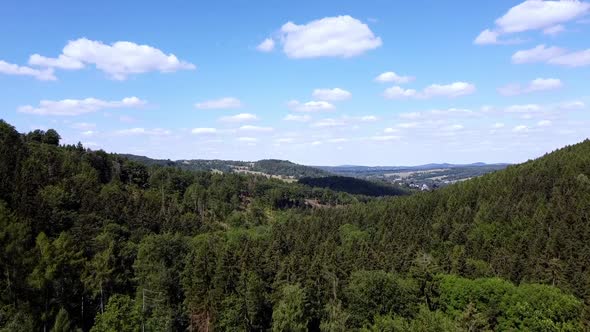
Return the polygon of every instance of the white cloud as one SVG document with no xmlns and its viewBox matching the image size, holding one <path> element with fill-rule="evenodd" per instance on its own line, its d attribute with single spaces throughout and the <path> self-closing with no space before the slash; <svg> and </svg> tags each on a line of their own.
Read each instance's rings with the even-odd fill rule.
<svg viewBox="0 0 590 332">
<path fill-rule="evenodd" d="M 505 127 L 505 124 L 503 123 L 497 122 L 499 123 L 494 123 L 496 124 L 492 125 L 492 128 L 496 129 L 500 129 Z"/>
<path fill-rule="evenodd" d="M 137 128 L 132 128 L 120 130 L 115 132 L 115 134 L 119 135 L 132 136 L 136 135 L 157 136 L 166 136 L 170 135 L 170 131 L 161 128 L 149 129 L 139 127 Z"/>
<path fill-rule="evenodd" d="M 275 140 L 275 142 L 278 144 L 286 144 L 293 143 L 295 140 L 292 138 L 280 138 Z"/>
<path fill-rule="evenodd" d="M 398 86 L 391 87 L 385 90 L 384 97 L 388 99 L 403 99 L 408 98 L 423 99 L 427 99 L 435 97 L 443 97 L 454 98 L 474 93 L 476 90 L 475 85 L 465 82 L 455 82 L 445 85 L 437 84 L 433 84 L 425 88 L 420 92 L 413 89 L 404 89 Z"/>
<path fill-rule="evenodd" d="M 87 136 L 92 136 L 96 134 L 97 134 L 97 132 L 92 130 L 90 130 L 82 132 L 82 135 Z"/>
<path fill-rule="evenodd" d="M 590 65 L 590 49 L 580 51 L 572 52 L 557 56 L 549 59 L 548 63 L 552 64 L 565 66 L 570 67 L 577 67 L 586 66 Z"/>
<path fill-rule="evenodd" d="M 242 107 L 242 103 L 239 99 L 232 97 L 223 97 L 223 98 L 212 100 L 205 101 L 197 103 L 194 106 L 198 109 L 234 109 Z"/>
<path fill-rule="evenodd" d="M 396 83 L 397 84 L 401 84 L 408 83 L 414 80 L 415 78 L 411 76 L 401 76 L 395 73 L 396 72 L 388 71 L 390 72 L 385 72 L 379 75 L 375 78 L 375 81 L 383 83 L 392 82 Z"/>
<path fill-rule="evenodd" d="M 563 84 L 559 79 L 551 78 L 538 78 L 531 81 L 528 85 L 524 87 L 517 83 L 509 84 L 498 89 L 499 93 L 505 96 L 511 96 L 529 93 L 533 92 L 542 91 L 553 90 L 561 88 Z"/>
<path fill-rule="evenodd" d="M 220 121 L 225 122 L 231 122 L 235 123 L 236 122 L 245 122 L 250 121 L 257 120 L 257 116 L 253 114 L 249 113 L 240 113 L 235 115 L 222 117 L 221 116 Z"/>
<path fill-rule="evenodd" d="M 288 121 L 303 122 L 307 122 L 311 120 L 311 116 L 307 115 L 308 114 L 299 115 L 287 114 L 283 119 L 283 120 Z"/>
<path fill-rule="evenodd" d="M 420 117 L 423 115 L 419 112 L 406 112 L 408 113 L 403 113 L 399 115 L 400 118 L 407 119 L 415 119 Z"/>
<path fill-rule="evenodd" d="M 459 124 L 455 124 L 453 125 L 446 126 L 442 128 L 440 128 L 444 131 L 456 131 L 464 129 L 464 126 Z"/>
<path fill-rule="evenodd" d="M 386 133 L 395 133 L 399 132 L 399 129 L 395 128 L 385 128 L 383 132 Z"/>
<path fill-rule="evenodd" d="M 274 40 L 270 38 L 266 38 L 265 40 L 260 43 L 257 47 L 257 50 L 263 52 L 271 52 L 274 48 L 275 44 Z"/>
<path fill-rule="evenodd" d="M 86 38 L 69 41 L 60 54 L 55 59 L 36 54 L 32 55 L 29 60 L 30 64 L 46 67 L 65 69 L 80 69 L 88 65 L 93 65 L 98 69 L 106 73 L 115 80 L 124 80 L 130 75 L 156 71 L 164 73 L 182 70 L 191 70 L 197 68 L 193 64 L 180 60 L 173 54 L 166 54 L 160 50 L 148 45 L 141 45 L 127 41 L 118 41 L 109 45 L 99 41 L 90 40 Z"/>
<path fill-rule="evenodd" d="M 474 41 L 474 44 L 480 45 L 493 44 L 497 44 L 499 43 L 498 39 L 499 33 L 488 29 L 485 29 L 478 35 Z"/>
<path fill-rule="evenodd" d="M 571 101 L 569 102 L 564 102 L 559 105 L 560 108 L 565 109 L 582 109 L 585 107 L 585 103 L 581 101 Z"/>
<path fill-rule="evenodd" d="M 334 105 L 326 101 L 310 101 L 303 104 L 296 100 L 291 100 L 293 101 L 288 102 L 288 106 L 293 110 L 299 112 L 309 112 L 330 111 L 336 108 Z"/>
<path fill-rule="evenodd" d="M 503 43 L 498 39 L 501 35 L 534 30 L 542 30 L 547 34 L 555 34 L 565 30 L 561 24 L 582 17 L 590 12 L 590 4 L 577 0 L 548 1 L 534 0 L 527 0 L 509 9 L 507 13 L 495 21 L 495 28 L 482 31 L 474 41 L 475 44 L 494 44 Z"/>
<path fill-rule="evenodd" d="M 546 47 L 543 43 L 531 49 L 518 51 L 512 55 L 512 62 L 516 64 L 544 62 L 561 55 L 565 53 L 565 50 L 561 48 L 552 46 L 553 47 Z"/>
<path fill-rule="evenodd" d="M 536 104 L 526 104 L 522 105 L 512 105 L 506 108 L 506 112 L 513 113 L 525 113 L 538 112 L 542 109 L 540 105 Z"/>
<path fill-rule="evenodd" d="M 315 89 L 312 94 L 313 98 L 324 101 L 340 101 L 349 99 L 353 96 L 350 92 L 339 88 L 335 88 L 331 89 Z"/>
<path fill-rule="evenodd" d="M 434 84 L 426 88 L 423 93 L 426 98 L 440 96 L 453 98 L 474 93 L 476 89 L 474 85 L 469 83 L 463 82 L 455 82 L 450 84 L 444 85 Z"/>
<path fill-rule="evenodd" d="M 202 135 L 215 134 L 218 132 L 216 128 L 212 128 L 203 127 L 199 128 L 195 128 L 191 130 L 191 133 L 197 135 Z"/>
<path fill-rule="evenodd" d="M 69 70 L 73 70 L 80 69 L 84 68 L 84 63 L 74 58 L 66 56 L 62 54 L 57 57 L 59 58 L 50 58 L 42 56 L 38 54 L 34 54 L 29 57 L 28 65 L 31 65 L 49 68 L 56 68 Z"/>
<path fill-rule="evenodd" d="M 325 118 L 327 119 L 322 119 L 318 121 L 311 124 L 311 127 L 336 127 L 345 126 L 349 123 L 345 120 L 341 119 Z"/>
<path fill-rule="evenodd" d="M 364 116 L 360 117 L 360 121 L 367 122 L 373 122 L 378 120 L 378 118 L 377 117 L 372 115 L 367 115 L 369 116 Z"/>
<path fill-rule="evenodd" d="M 66 99 L 58 101 L 44 100 L 40 101 L 39 106 L 35 107 L 28 105 L 19 107 L 17 111 L 24 113 L 42 115 L 71 116 L 95 112 L 105 109 L 128 108 L 137 108 L 146 104 L 146 102 L 136 97 L 127 97 L 119 101 L 107 101 L 94 98 L 88 98 L 79 100 L 75 99 Z"/>
<path fill-rule="evenodd" d="M 419 94 L 416 90 L 412 89 L 404 89 L 398 86 L 392 86 L 394 87 L 387 88 L 384 92 L 383 96 L 388 99 L 395 99 L 414 98 L 418 98 Z"/>
<path fill-rule="evenodd" d="M 564 49 L 557 47 L 545 47 L 545 45 L 539 45 L 532 49 L 516 51 L 512 57 L 512 62 L 517 64 L 528 63 L 533 63 L 544 62 L 550 64 L 572 67 L 590 66 L 590 49 L 570 52 Z"/>
<path fill-rule="evenodd" d="M 8 75 L 30 76 L 42 81 L 52 81 L 56 79 L 52 68 L 40 70 L 36 69 L 25 66 L 21 66 L 13 64 L 0 60 L 0 73 Z"/>
<path fill-rule="evenodd" d="M 525 32 L 523 31 L 543 29 L 554 26 L 558 24 L 567 22 L 587 14 L 590 10 L 590 4 L 578 0 L 552 1 L 527 0 L 520 4 L 511 8 L 505 15 L 496 20 L 496 25 L 501 32 L 508 33 Z"/>
<path fill-rule="evenodd" d="M 519 126 L 515 126 L 512 131 L 516 133 L 521 133 L 528 132 L 529 130 L 529 128 L 527 126 L 523 125 L 517 125 Z"/>
<path fill-rule="evenodd" d="M 270 132 L 274 130 L 272 127 L 267 127 L 248 125 L 244 125 L 239 128 L 240 131 L 260 132 Z"/>
<path fill-rule="evenodd" d="M 558 35 L 558 34 L 563 32 L 566 31 L 565 27 L 562 25 L 554 25 L 556 26 L 549 27 L 544 29 L 543 32 L 544 34 L 552 36 Z"/>
<path fill-rule="evenodd" d="M 350 16 L 338 16 L 336 17 L 326 17 L 322 19 L 312 21 L 306 24 L 298 25 L 292 22 L 289 22 L 283 25 L 280 30 L 280 40 L 283 46 L 283 51 L 288 57 L 297 59 L 302 58 L 327 57 L 350 57 L 357 56 L 382 45 L 381 39 L 375 36 L 368 26 L 357 19 Z"/>
<path fill-rule="evenodd" d="M 544 127 L 551 126 L 552 122 L 548 120 L 542 120 L 537 123 L 537 126 L 542 127 Z"/>
</svg>

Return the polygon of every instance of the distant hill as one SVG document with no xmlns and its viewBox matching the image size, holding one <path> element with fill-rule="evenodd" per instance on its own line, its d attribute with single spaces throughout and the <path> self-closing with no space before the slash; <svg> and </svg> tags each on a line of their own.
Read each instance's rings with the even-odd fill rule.
<svg viewBox="0 0 590 332">
<path fill-rule="evenodd" d="M 312 178 L 307 177 L 299 179 L 299 183 L 314 187 L 327 188 L 336 191 L 340 191 L 355 194 L 369 196 L 396 196 L 408 194 L 408 192 L 400 187 L 387 184 L 350 177 L 340 176 L 324 176 L 326 177 Z"/>
<path fill-rule="evenodd" d="M 246 173 L 263 175 L 288 179 L 298 179 L 304 177 L 319 177 L 331 175 L 330 173 L 315 167 L 301 165 L 286 160 L 270 159 L 261 160 L 253 162 L 244 161 L 222 160 L 206 160 L 202 159 L 184 160 L 178 160 L 174 161 L 170 160 L 153 159 L 143 156 L 128 154 L 119 154 L 121 156 L 148 166 L 156 165 L 163 166 L 173 166 L 184 170 L 201 171 L 218 171 L 226 173 Z"/>
<path fill-rule="evenodd" d="M 349 165 L 339 166 L 317 166 L 319 169 L 339 175 L 371 180 L 380 180 L 385 182 L 417 188 L 421 188 L 424 184 L 429 188 L 434 188 L 477 177 L 506 168 L 510 164 L 489 164 L 478 162 L 477 163 L 467 164 L 433 163 L 415 166 L 353 166 Z"/>
</svg>

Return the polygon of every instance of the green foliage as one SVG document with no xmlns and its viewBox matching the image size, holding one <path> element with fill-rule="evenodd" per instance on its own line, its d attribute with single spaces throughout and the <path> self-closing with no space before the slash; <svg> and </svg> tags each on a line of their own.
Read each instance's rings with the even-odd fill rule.
<svg viewBox="0 0 590 332">
<path fill-rule="evenodd" d="M 370 198 L 252 175 L 192 171 L 169 161 L 148 165 L 103 152 L 86 150 L 81 145 L 61 146 L 53 133 L 40 131 L 20 135 L 11 126 L 0 120 L 0 331 L 50 330 L 54 324 L 96 331 L 135 331 L 143 324 L 147 330 L 217 330 L 262 331 L 270 330 L 469 331 L 499 330 L 582 331 L 590 299 L 590 227 L 590 141 L 564 148 L 542 158 L 432 192 L 392 198 Z M 288 163 L 269 161 L 268 167 L 292 167 Z M 208 165 L 217 167 L 223 160 Z"/>
<path fill-rule="evenodd" d="M 343 308 L 341 301 L 333 300 L 326 305 L 325 310 L 325 317 L 322 321 L 319 329 L 323 332 L 343 332 L 348 331 L 347 322 L 350 316 Z"/>
<path fill-rule="evenodd" d="M 326 176 L 322 177 L 314 178 L 307 177 L 299 179 L 299 183 L 313 187 L 328 188 L 332 190 L 346 192 L 352 194 L 371 196 L 393 196 L 404 195 L 408 194 L 405 190 L 399 187 L 380 182 L 376 182 L 349 177 L 339 176 Z"/>
<path fill-rule="evenodd" d="M 390 273 L 387 273 L 381 270 L 375 271 L 358 271 L 353 273 L 345 290 L 346 298 L 350 314 L 350 321 L 352 326 L 360 327 L 372 322 L 373 315 L 393 315 L 408 316 L 414 311 L 418 301 L 418 288 L 416 284 L 409 280 L 404 280 Z"/>
<path fill-rule="evenodd" d="M 272 331 L 287 331 L 294 332 L 307 331 L 307 327 L 308 319 L 305 312 L 305 294 L 300 285 L 296 284 L 282 286 L 281 297 L 273 312 L 272 319 Z"/>
<path fill-rule="evenodd" d="M 450 275 L 440 277 L 440 305 L 444 310 L 468 325 L 490 326 L 490 328 L 502 330 L 547 330 L 556 331 L 566 330 L 570 331 L 581 330 L 579 322 L 583 305 L 581 301 L 553 287 L 534 284 L 524 284 L 516 286 L 509 282 L 496 278 L 488 278 L 472 280 Z"/>
<path fill-rule="evenodd" d="M 63 308 L 61 308 L 58 312 L 57 316 L 56 316 L 54 324 L 50 332 L 70 332 L 74 330 L 70 321 L 68 312 Z"/>
<path fill-rule="evenodd" d="M 109 332 L 113 331 L 124 332 L 137 332 L 142 324 L 141 308 L 128 296 L 119 295 L 115 295 L 110 298 L 105 310 L 103 314 L 97 314 L 95 323 L 91 330 L 93 332 Z"/>
</svg>

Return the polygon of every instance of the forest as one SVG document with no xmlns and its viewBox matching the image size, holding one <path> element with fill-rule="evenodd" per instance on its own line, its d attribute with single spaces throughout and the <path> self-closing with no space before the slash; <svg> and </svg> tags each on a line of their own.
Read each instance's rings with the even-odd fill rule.
<svg viewBox="0 0 590 332">
<path fill-rule="evenodd" d="M 433 191 L 393 197 L 371 197 L 251 175 L 188 170 L 175 165 L 146 165 L 119 155 L 88 149 L 81 145 L 60 145 L 60 134 L 53 130 L 18 133 L 14 127 L 0 119 L 0 331 L 464 331 L 587 331 L 590 325 L 590 140 L 563 148 L 535 160 Z"/>
</svg>

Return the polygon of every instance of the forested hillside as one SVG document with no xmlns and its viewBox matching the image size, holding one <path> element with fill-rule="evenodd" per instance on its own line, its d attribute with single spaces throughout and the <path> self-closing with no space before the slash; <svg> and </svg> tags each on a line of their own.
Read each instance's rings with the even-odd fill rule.
<svg viewBox="0 0 590 332">
<path fill-rule="evenodd" d="M 329 172 L 313 167 L 301 165 L 284 160 L 270 159 L 266 159 L 253 162 L 226 160 L 180 160 L 176 161 L 159 159 L 152 159 L 147 157 L 128 154 L 120 154 L 123 158 L 138 162 L 148 166 L 152 166 L 156 165 L 163 166 L 172 166 L 191 171 L 210 171 L 214 170 L 226 173 L 230 173 L 234 172 L 238 173 L 243 171 L 264 173 L 266 175 L 270 175 L 295 178 L 328 176 Z"/>
<path fill-rule="evenodd" d="M 590 297 L 590 141 L 570 146 L 533 161 L 432 192 L 384 199 L 373 199 L 251 175 L 198 172 L 157 165 L 151 167 L 100 151 L 90 151 L 81 146 L 59 146 L 59 134 L 52 130 L 21 134 L 0 120 L 0 331 L 89 331 L 212 331 L 484 331 L 488 330 L 587 331 Z M 320 201 L 322 208 L 310 208 L 308 200 Z"/>
<path fill-rule="evenodd" d="M 312 187 L 327 188 L 332 190 L 346 192 L 352 194 L 371 196 L 395 196 L 408 194 L 408 191 L 396 186 L 378 182 L 359 179 L 351 177 L 339 176 L 325 176 L 316 178 L 307 177 L 299 179 L 299 183 L 307 185 Z"/>
</svg>

